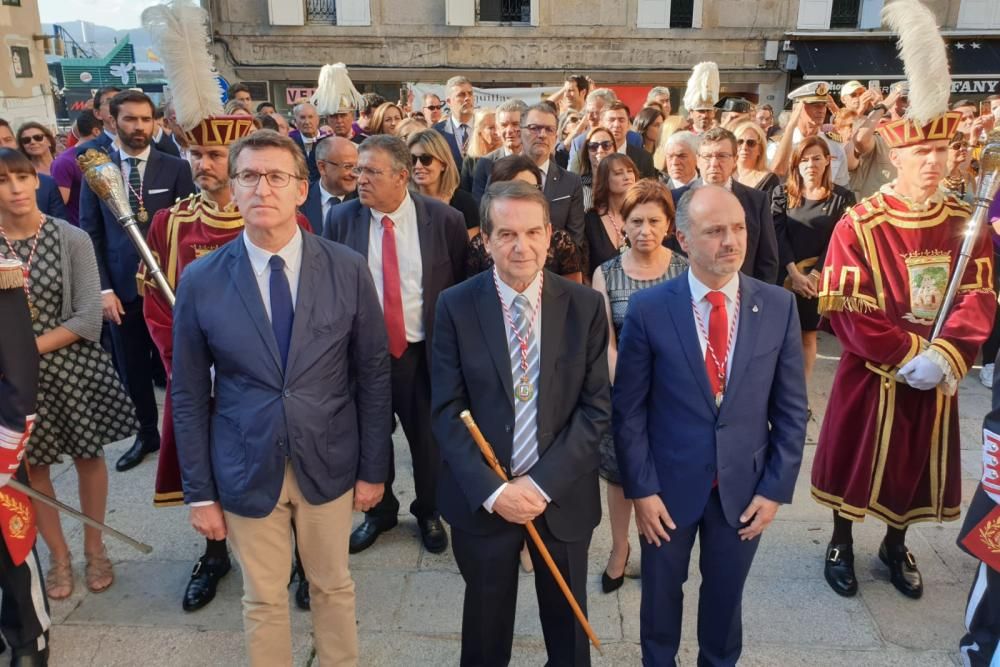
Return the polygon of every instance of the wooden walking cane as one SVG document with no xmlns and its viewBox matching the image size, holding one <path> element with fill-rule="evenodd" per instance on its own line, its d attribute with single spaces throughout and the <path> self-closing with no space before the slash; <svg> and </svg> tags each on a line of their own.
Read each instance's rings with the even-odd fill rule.
<svg viewBox="0 0 1000 667">
<path fill-rule="evenodd" d="M 565 597 L 579 623 L 596 649 L 603 656 L 600 642 L 564 579 L 532 522 L 529 520 L 524 526 Z M 469 410 L 463 410 L 459 416 L 469 431 L 489 466 L 505 483 L 508 479 L 491 446 L 480 431 Z"/>
</svg>

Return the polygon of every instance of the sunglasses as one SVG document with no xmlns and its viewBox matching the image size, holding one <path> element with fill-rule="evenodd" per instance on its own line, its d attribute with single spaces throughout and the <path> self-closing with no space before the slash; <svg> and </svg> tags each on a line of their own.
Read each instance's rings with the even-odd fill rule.
<svg viewBox="0 0 1000 667">
<path fill-rule="evenodd" d="M 437 111 L 442 109 L 444 105 L 425 105 L 423 108 L 426 110 Z"/>
<path fill-rule="evenodd" d="M 754 148 L 758 146 L 758 140 L 754 139 L 740 139 L 736 142 L 738 146 L 745 145 L 749 148 Z"/>
<path fill-rule="evenodd" d="M 35 135 L 25 135 L 21 137 L 20 142 L 23 144 L 28 144 L 34 142 L 39 143 L 43 143 L 46 141 L 46 137 L 42 134 Z"/>
<path fill-rule="evenodd" d="M 969 148 L 969 145 L 966 143 L 955 143 L 948 146 L 953 150 L 964 150 Z"/>
<path fill-rule="evenodd" d="M 614 146 L 613 142 L 605 140 L 604 141 L 594 142 L 588 142 L 587 146 L 588 152 L 596 152 L 599 150 L 613 150 Z"/>
<path fill-rule="evenodd" d="M 433 162 L 435 158 L 431 155 L 428 154 L 414 155 L 411 154 L 411 162 L 414 167 L 418 162 L 425 167 L 429 167 Z"/>
</svg>

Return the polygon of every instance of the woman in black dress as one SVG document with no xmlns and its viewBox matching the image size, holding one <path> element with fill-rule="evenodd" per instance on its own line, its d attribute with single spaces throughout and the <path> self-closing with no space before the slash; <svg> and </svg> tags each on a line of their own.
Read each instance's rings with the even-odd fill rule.
<svg viewBox="0 0 1000 667">
<path fill-rule="evenodd" d="M 412 166 L 411 175 L 411 187 L 421 194 L 438 200 L 463 213 L 470 238 L 479 234 L 479 212 L 475 200 L 471 194 L 459 188 L 459 174 L 450 149 L 442 136 L 436 130 L 425 130 L 411 135 L 407 142 L 411 155 Z"/>
<path fill-rule="evenodd" d="M 621 213 L 622 203 L 626 193 L 641 177 L 638 169 L 630 158 L 620 153 L 614 153 L 604 158 L 597 167 L 594 183 L 593 207 L 585 212 L 585 227 L 584 231 L 588 249 L 587 280 L 591 279 L 595 270 L 608 260 L 620 253 L 625 243 L 624 219 Z"/>
<path fill-rule="evenodd" d="M 571 165 L 569 170 L 579 174 L 583 185 L 583 202 L 585 212 L 592 207 L 594 180 L 598 165 L 603 158 L 617 152 L 617 143 L 609 130 L 603 127 L 595 127 L 590 130 L 577 156 L 575 165 Z"/>
<path fill-rule="evenodd" d="M 810 379 L 817 352 L 816 332 L 819 320 L 817 295 L 826 251 L 836 223 L 856 201 L 852 192 L 832 183 L 830 153 L 825 141 L 819 137 L 811 137 L 802 141 L 794 151 L 791 164 L 795 166 L 790 172 L 785 183 L 776 187 L 772 195 L 772 214 L 779 246 L 779 255 L 785 287 L 795 292 L 802 333 L 806 380 Z"/>
</svg>

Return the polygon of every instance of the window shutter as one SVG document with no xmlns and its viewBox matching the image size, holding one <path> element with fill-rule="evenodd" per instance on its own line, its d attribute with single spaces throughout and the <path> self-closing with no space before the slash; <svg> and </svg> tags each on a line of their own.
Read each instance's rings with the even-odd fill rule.
<svg viewBox="0 0 1000 667">
<path fill-rule="evenodd" d="M 301 26 L 305 25 L 305 6 L 302 0 L 295 1 L 281 0 L 268 0 L 268 7 L 269 21 L 271 25 L 280 26 Z"/>
<path fill-rule="evenodd" d="M 670 0 L 638 0 L 637 13 L 637 28 L 669 28 L 670 16 Z"/>
<path fill-rule="evenodd" d="M 453 26 L 475 26 L 475 0 L 446 0 L 446 25 Z"/>
<path fill-rule="evenodd" d="M 881 26 L 881 11 L 884 4 L 884 0 L 862 0 L 860 13 L 859 28 L 863 30 L 868 29 L 879 29 Z"/>
<path fill-rule="evenodd" d="M 344 26 L 367 26 L 371 25 L 370 0 L 336 0 L 336 17 L 337 25 Z"/>
<path fill-rule="evenodd" d="M 1000 27 L 1000 3 L 996 3 L 996 0 L 962 0 L 956 27 L 960 29 L 968 29 L 979 30 Z"/>
<path fill-rule="evenodd" d="M 801 29 L 820 30 L 828 30 L 830 27 L 830 21 L 832 12 L 833 0 L 800 0 L 797 27 Z"/>
</svg>

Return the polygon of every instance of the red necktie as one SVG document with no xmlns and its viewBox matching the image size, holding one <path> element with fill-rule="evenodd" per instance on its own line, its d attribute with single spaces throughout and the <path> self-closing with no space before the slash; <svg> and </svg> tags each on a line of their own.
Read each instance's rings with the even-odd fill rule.
<svg viewBox="0 0 1000 667">
<path fill-rule="evenodd" d="M 406 351 L 407 343 L 403 312 L 399 266 L 393 222 L 388 216 L 384 216 L 381 221 L 383 226 L 382 241 L 383 310 L 388 335 L 389 351 L 393 358 L 399 358 Z"/>
<path fill-rule="evenodd" d="M 708 346 L 705 356 L 706 369 L 711 388 L 714 395 L 718 396 L 724 390 L 725 367 L 728 349 L 728 319 L 726 309 L 726 299 L 724 293 L 717 291 L 709 291 L 705 297 L 712 306 L 709 317 L 708 338 Z M 724 366 L 720 370 L 716 362 Z"/>
</svg>

